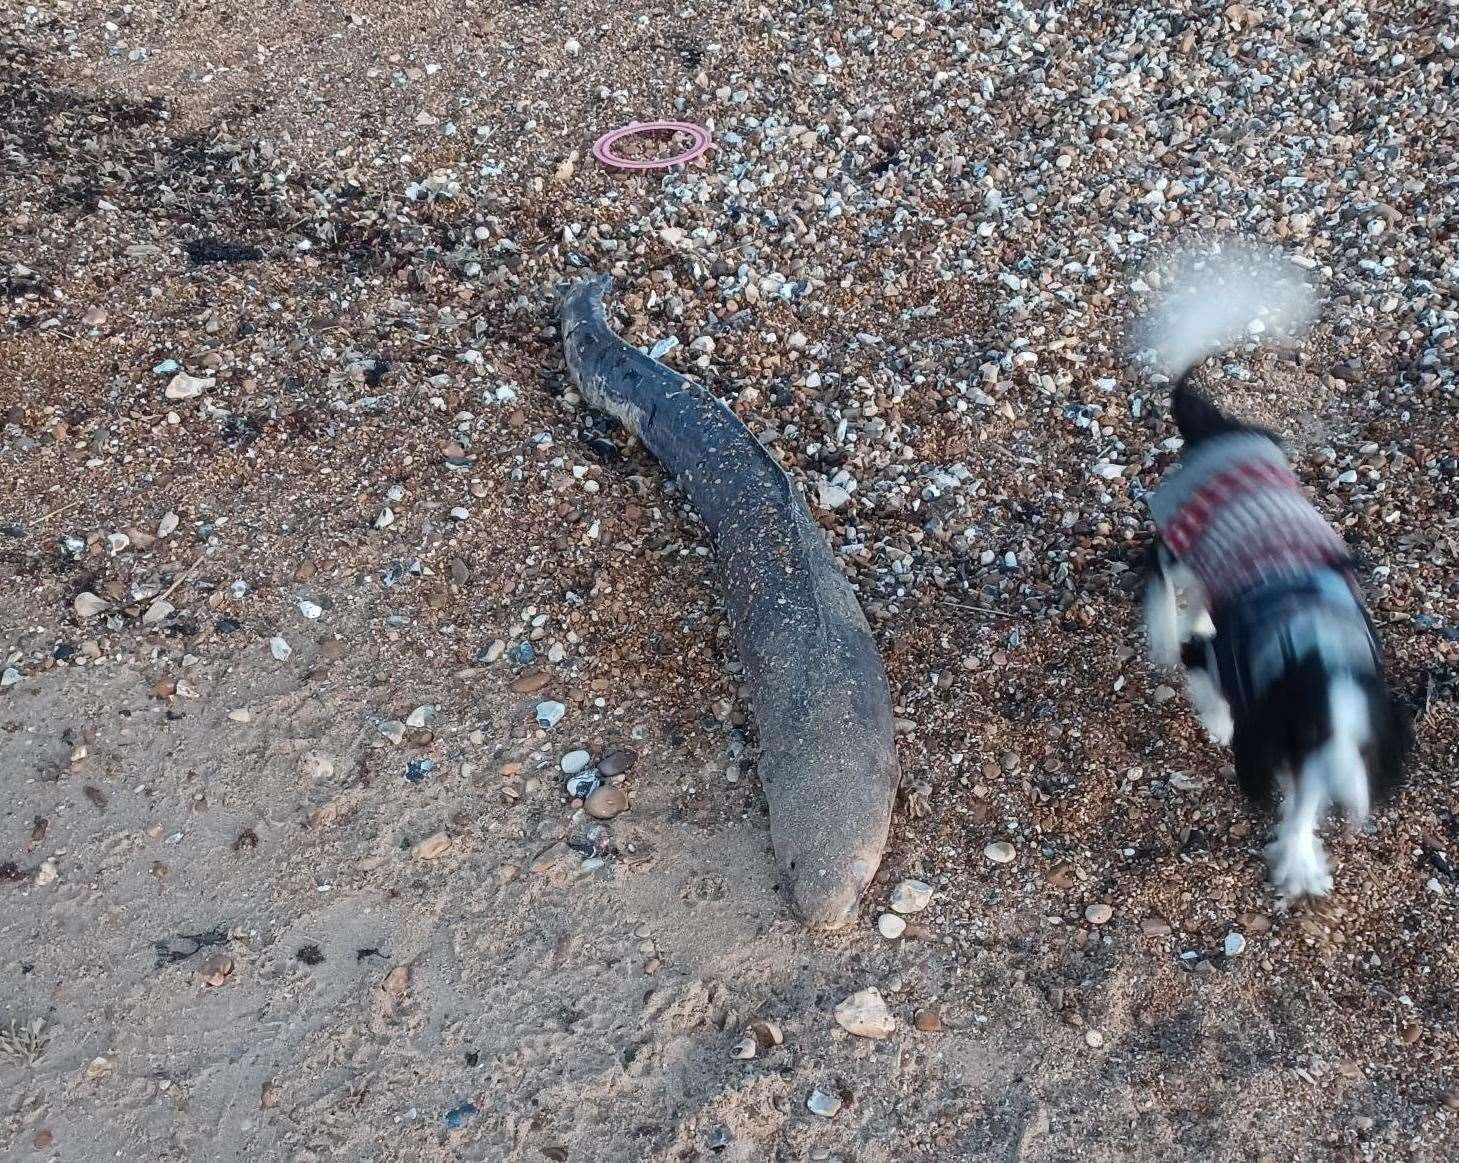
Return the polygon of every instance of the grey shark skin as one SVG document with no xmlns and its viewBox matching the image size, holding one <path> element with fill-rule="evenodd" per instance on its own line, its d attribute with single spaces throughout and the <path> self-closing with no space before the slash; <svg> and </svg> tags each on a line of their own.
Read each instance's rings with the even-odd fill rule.
<svg viewBox="0 0 1459 1163">
<path fill-rule="evenodd" d="M 864 614 L 793 481 L 741 421 L 708 391 L 640 352 L 617 336 L 607 324 L 602 300 L 612 281 L 600 276 L 573 282 L 562 293 L 561 326 L 569 372 L 588 404 L 615 417 L 642 441 L 684 490 L 710 533 L 722 580 L 723 596 L 750 687 L 760 750 L 759 769 L 769 808 L 772 841 L 784 890 L 795 913 L 811 928 L 837 928 L 855 920 L 859 897 L 877 871 L 886 843 L 899 776 L 888 682 Z"/>
</svg>

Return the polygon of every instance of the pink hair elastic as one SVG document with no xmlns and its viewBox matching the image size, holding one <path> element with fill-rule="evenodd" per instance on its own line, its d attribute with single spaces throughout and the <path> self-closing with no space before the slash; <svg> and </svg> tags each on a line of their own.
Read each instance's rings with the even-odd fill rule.
<svg viewBox="0 0 1459 1163">
<path fill-rule="evenodd" d="M 592 149 L 593 156 L 607 166 L 630 170 L 650 170 L 667 168 L 692 161 L 703 155 L 711 145 L 711 134 L 707 129 L 692 123 L 668 120 L 641 123 L 635 122 L 606 133 L 594 142 Z M 625 158 L 613 152 L 612 147 L 620 141 L 654 131 L 668 131 L 686 134 L 693 140 L 690 146 L 680 154 L 664 159 L 636 160 Z"/>
</svg>

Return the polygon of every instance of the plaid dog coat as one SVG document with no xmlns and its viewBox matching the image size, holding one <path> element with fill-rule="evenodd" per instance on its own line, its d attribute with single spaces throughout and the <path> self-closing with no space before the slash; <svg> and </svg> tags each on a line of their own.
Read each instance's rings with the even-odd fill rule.
<svg viewBox="0 0 1459 1163">
<path fill-rule="evenodd" d="M 1202 582 L 1218 633 L 1207 647 L 1235 711 L 1252 702 L 1285 670 L 1314 652 L 1332 672 L 1371 673 L 1377 669 L 1377 643 L 1350 576 L 1348 547 L 1306 498 L 1282 451 L 1266 437 L 1251 433 L 1234 433 L 1204 440 L 1183 457 L 1180 469 L 1147 497 L 1152 517 L 1168 549 Z"/>
</svg>

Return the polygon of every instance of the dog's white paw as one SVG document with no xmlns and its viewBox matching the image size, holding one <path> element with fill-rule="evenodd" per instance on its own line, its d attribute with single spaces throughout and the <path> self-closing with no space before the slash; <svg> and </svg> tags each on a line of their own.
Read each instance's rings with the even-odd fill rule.
<svg viewBox="0 0 1459 1163">
<path fill-rule="evenodd" d="M 1326 856 L 1321 844 L 1315 839 L 1300 838 L 1292 843 L 1279 839 L 1268 846 L 1267 855 L 1273 884 L 1282 899 L 1290 902 L 1305 896 L 1321 897 L 1329 894 L 1332 888 L 1332 881 Z"/>
<path fill-rule="evenodd" d="M 1234 720 L 1229 705 L 1205 675 L 1191 675 L 1188 682 L 1188 695 L 1198 714 L 1202 723 L 1213 742 L 1222 747 L 1229 746 L 1234 735 Z"/>
<path fill-rule="evenodd" d="M 1230 745 L 1234 735 L 1234 724 L 1228 708 L 1222 713 L 1203 718 L 1203 723 L 1212 741 L 1219 746 L 1226 747 Z"/>
</svg>

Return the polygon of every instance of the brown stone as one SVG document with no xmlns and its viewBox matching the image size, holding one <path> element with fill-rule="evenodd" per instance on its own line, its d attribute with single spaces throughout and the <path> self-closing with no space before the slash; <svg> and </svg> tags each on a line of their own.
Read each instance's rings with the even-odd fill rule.
<svg viewBox="0 0 1459 1163">
<path fill-rule="evenodd" d="M 219 953 L 208 958 L 199 966 L 198 973 L 199 980 L 207 987 L 219 987 L 228 981 L 234 973 L 235 965 L 234 960 L 226 954 Z"/>
</svg>

